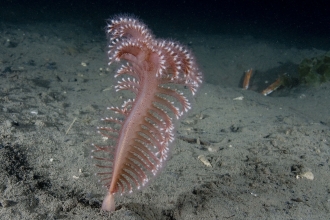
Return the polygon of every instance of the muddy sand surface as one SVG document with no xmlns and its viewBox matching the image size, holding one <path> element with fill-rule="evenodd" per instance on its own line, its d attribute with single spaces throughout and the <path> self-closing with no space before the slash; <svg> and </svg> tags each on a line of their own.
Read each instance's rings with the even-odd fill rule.
<svg viewBox="0 0 330 220">
<path fill-rule="evenodd" d="M 96 130 L 102 117 L 113 115 L 105 108 L 109 106 L 120 106 L 131 94 L 123 92 L 116 93 L 113 88 L 116 82 L 113 76 L 117 65 L 107 67 L 105 34 L 101 30 L 95 32 L 73 23 L 38 23 L 22 26 L 1 23 L 0 39 L 0 219 L 183 219 L 328 219 L 330 215 L 330 113 L 330 82 L 314 87 L 300 85 L 292 88 L 282 88 L 266 97 L 259 93 L 284 72 L 294 75 L 302 59 L 323 54 L 327 51 L 313 48 L 298 48 L 271 41 L 256 39 L 250 36 L 212 35 L 190 35 L 180 36 L 179 32 L 173 37 L 192 48 L 206 80 L 193 102 L 193 109 L 177 124 L 176 139 L 171 147 L 171 155 L 162 172 L 142 191 L 117 198 L 117 211 L 111 214 L 99 211 L 105 192 L 93 174 L 97 172 L 90 157 L 91 144 L 104 142 Z M 242 90 L 241 84 L 243 72 L 251 67 L 256 75 L 250 90 Z M 201 161 L 202 156 L 210 166 Z"/>
</svg>

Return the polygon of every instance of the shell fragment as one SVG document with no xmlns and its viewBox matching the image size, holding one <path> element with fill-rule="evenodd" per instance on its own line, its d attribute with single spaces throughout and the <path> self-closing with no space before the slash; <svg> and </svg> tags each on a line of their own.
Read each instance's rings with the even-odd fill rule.
<svg viewBox="0 0 330 220">
<path fill-rule="evenodd" d="M 308 171 L 306 172 L 296 176 L 296 179 L 303 178 L 305 178 L 309 180 L 313 180 L 314 178 L 314 176 L 312 172 L 310 171 Z"/>
<path fill-rule="evenodd" d="M 207 158 L 203 155 L 199 155 L 201 156 L 198 156 L 198 158 L 204 165 L 208 167 L 212 167 L 211 163 L 209 162 Z"/>
</svg>

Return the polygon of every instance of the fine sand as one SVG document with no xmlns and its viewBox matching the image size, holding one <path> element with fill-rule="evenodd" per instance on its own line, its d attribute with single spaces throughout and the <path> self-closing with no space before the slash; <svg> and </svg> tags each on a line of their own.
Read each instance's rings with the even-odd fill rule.
<svg viewBox="0 0 330 220">
<path fill-rule="evenodd" d="M 152 220 L 248 219 L 328 219 L 330 215 L 330 145 L 330 82 L 315 87 L 299 86 L 280 89 L 266 97 L 259 93 L 284 72 L 297 78 L 297 65 L 305 58 L 317 56 L 327 52 L 321 48 L 301 47 L 247 35 L 242 36 L 226 34 L 212 35 L 167 32 L 165 36 L 170 36 L 192 49 L 204 74 L 205 82 L 196 96 L 192 98 L 192 109 L 177 125 L 175 141 L 172 145 L 169 159 L 161 173 L 142 190 L 133 194 L 116 198 L 117 210 L 112 214 L 99 211 L 106 190 L 98 184 L 90 154 L 92 143 L 103 143 L 101 136 L 96 131 L 96 127 L 101 125 L 100 118 L 114 115 L 105 108 L 109 106 L 119 106 L 132 94 L 114 91 L 116 65 L 107 67 L 106 40 L 102 29 L 97 30 L 74 23 L 38 23 L 21 26 L 1 23 L 0 39 L 0 219 L 148 219 Z M 249 90 L 241 90 L 243 72 L 251 68 L 255 73 Z M 208 166 L 200 160 L 201 156 L 212 165 Z M 161 35 L 165 31 L 157 33 L 157 37 L 166 37 Z"/>
</svg>

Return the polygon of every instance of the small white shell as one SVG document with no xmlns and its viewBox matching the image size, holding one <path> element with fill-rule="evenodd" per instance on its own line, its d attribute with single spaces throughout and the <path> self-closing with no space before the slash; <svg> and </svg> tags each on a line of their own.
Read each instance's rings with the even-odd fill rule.
<svg viewBox="0 0 330 220">
<path fill-rule="evenodd" d="M 29 113 L 36 115 L 38 115 L 38 110 L 33 110 Z"/>
<path fill-rule="evenodd" d="M 199 155 L 198 158 L 204 165 L 208 167 L 212 167 L 211 163 L 210 163 L 204 155 Z"/>
<path fill-rule="evenodd" d="M 244 97 L 242 96 L 240 96 L 233 99 L 234 100 L 239 100 L 240 101 L 244 99 Z"/>
<path fill-rule="evenodd" d="M 213 153 L 218 151 L 218 147 L 208 147 L 208 149 L 207 147 L 208 151 Z"/>
<path fill-rule="evenodd" d="M 306 172 L 296 176 L 297 179 L 301 178 L 305 178 L 311 180 L 315 179 L 314 178 L 314 176 L 312 172 L 310 171 L 308 171 Z"/>
</svg>

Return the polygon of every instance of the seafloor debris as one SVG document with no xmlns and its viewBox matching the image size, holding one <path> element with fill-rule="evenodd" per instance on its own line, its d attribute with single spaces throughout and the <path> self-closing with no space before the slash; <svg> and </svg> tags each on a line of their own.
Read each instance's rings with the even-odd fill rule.
<svg viewBox="0 0 330 220">
<path fill-rule="evenodd" d="M 312 172 L 311 171 L 307 171 L 307 172 L 302 173 L 296 176 L 296 179 L 303 178 L 305 178 L 309 180 L 313 180 L 314 178 L 314 176 Z"/>
<path fill-rule="evenodd" d="M 203 155 L 199 155 L 198 158 L 204 165 L 208 167 L 212 167 L 212 166 L 208 159 Z"/>
<path fill-rule="evenodd" d="M 242 96 L 241 96 L 234 98 L 233 100 L 237 101 L 235 100 L 237 100 L 241 101 L 245 98 Z"/>
</svg>

